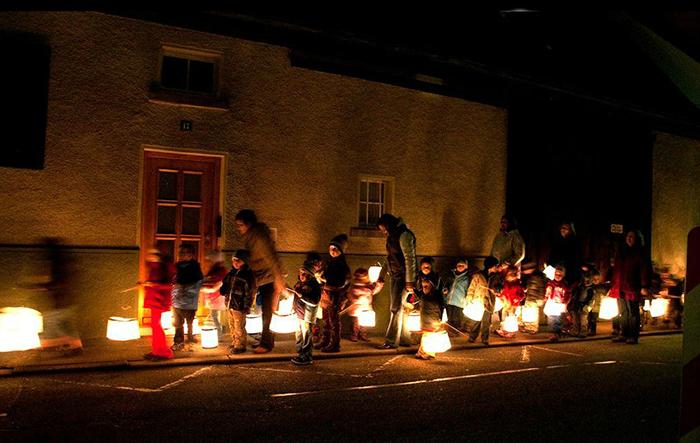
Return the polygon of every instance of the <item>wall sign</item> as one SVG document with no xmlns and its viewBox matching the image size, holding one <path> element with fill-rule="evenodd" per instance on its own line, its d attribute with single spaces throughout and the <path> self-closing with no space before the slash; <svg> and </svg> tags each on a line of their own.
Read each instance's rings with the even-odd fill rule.
<svg viewBox="0 0 700 443">
<path fill-rule="evenodd" d="M 188 120 L 181 120 L 180 123 L 180 130 L 183 131 L 192 131 L 192 121 Z"/>
<path fill-rule="evenodd" d="M 616 234 L 622 234 L 624 233 L 623 226 L 622 224 L 611 224 L 610 227 L 610 232 Z"/>
</svg>

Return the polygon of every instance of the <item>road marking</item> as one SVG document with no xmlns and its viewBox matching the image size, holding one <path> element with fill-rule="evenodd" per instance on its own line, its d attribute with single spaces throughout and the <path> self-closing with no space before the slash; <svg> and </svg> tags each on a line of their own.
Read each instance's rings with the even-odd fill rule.
<svg viewBox="0 0 700 443">
<path fill-rule="evenodd" d="M 581 354 L 568 352 L 557 350 L 552 349 L 544 347 L 537 346 L 531 345 L 532 348 L 551 352 L 557 353 L 574 356 L 582 357 L 585 355 Z"/>
<path fill-rule="evenodd" d="M 528 347 L 529 346 L 523 346 L 521 350 L 521 354 L 520 363 L 526 363 L 530 362 L 530 353 Z"/>
<path fill-rule="evenodd" d="M 368 377 L 372 377 L 374 373 L 375 374 L 381 371 L 382 371 L 389 365 L 403 356 L 399 355 L 391 358 L 373 370 L 372 370 L 370 374 L 368 374 Z"/>
<path fill-rule="evenodd" d="M 610 360 L 612 361 L 606 361 L 594 362 L 591 364 L 596 365 L 603 365 L 614 364 L 618 362 L 614 360 Z"/>
<path fill-rule="evenodd" d="M 492 376 L 525 372 L 537 371 L 542 368 L 532 367 L 534 368 L 528 368 L 508 370 L 493 372 L 476 374 L 462 375 L 458 376 L 419 380 L 404 382 L 371 385 L 343 388 L 337 388 L 325 390 L 308 391 L 274 394 L 271 395 L 272 398 L 276 398 L 300 396 L 310 395 L 331 392 L 341 392 L 367 390 L 384 388 L 408 386 L 418 384 L 437 383 L 441 382 L 475 378 Z"/>
<path fill-rule="evenodd" d="M 159 391 L 161 391 L 172 388 L 181 384 L 192 378 L 194 378 L 202 374 L 207 371 L 212 369 L 212 366 L 208 366 L 200 369 L 191 374 L 185 376 L 180 379 L 170 383 L 158 388 Z"/>
<path fill-rule="evenodd" d="M 309 373 L 312 371 L 286 369 L 268 368 L 262 368 L 242 366 L 235 366 L 234 369 L 242 369 L 260 371 L 260 370 L 265 371 L 277 372 L 288 373 Z M 319 371 L 312 372 L 319 375 L 338 376 L 343 377 L 360 378 L 364 378 L 369 376 L 366 375 L 358 374 L 353 374 L 339 373 Z"/>
</svg>

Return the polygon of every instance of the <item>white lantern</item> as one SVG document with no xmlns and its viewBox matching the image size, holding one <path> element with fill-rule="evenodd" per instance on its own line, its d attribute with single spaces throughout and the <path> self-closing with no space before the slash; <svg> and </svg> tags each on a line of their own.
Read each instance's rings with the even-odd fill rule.
<svg viewBox="0 0 700 443">
<path fill-rule="evenodd" d="M 110 317 L 108 321 L 107 334 L 107 339 L 118 341 L 125 341 L 138 339 L 141 337 L 137 320 L 133 318 L 115 317 Z"/>
<path fill-rule="evenodd" d="M 442 319 L 440 320 L 444 323 L 448 321 L 448 318 L 446 309 L 444 309 L 442 315 Z"/>
<path fill-rule="evenodd" d="M 554 280 L 554 276 L 556 269 L 550 265 L 547 265 L 544 270 L 543 272 L 548 279 L 550 280 Z"/>
<path fill-rule="evenodd" d="M 471 302 L 464 308 L 463 312 L 465 316 L 474 321 L 481 321 L 485 310 L 483 303 L 479 300 L 475 300 Z"/>
<path fill-rule="evenodd" d="M 292 313 L 293 309 L 294 296 L 290 296 L 284 299 L 280 299 L 277 311 L 278 315 L 284 316 L 288 315 Z"/>
<path fill-rule="evenodd" d="M 410 332 L 417 332 L 421 331 L 421 327 L 420 314 L 418 311 L 412 311 L 405 320 L 407 323 L 407 327 Z"/>
<path fill-rule="evenodd" d="M 604 319 L 611 319 L 619 315 L 619 310 L 618 306 L 617 299 L 607 296 L 602 298 L 600 308 L 599 314 L 599 318 Z"/>
<path fill-rule="evenodd" d="M 503 303 L 500 297 L 496 297 L 494 309 L 494 312 L 497 312 L 503 309 Z"/>
<path fill-rule="evenodd" d="M 359 326 L 366 327 L 374 327 L 376 324 L 376 313 L 372 310 L 364 310 L 359 313 L 358 318 Z"/>
<path fill-rule="evenodd" d="M 667 311 L 669 303 L 667 299 L 658 298 L 651 301 L 650 312 L 652 317 L 660 317 L 665 315 Z"/>
<path fill-rule="evenodd" d="M 166 335 L 173 335 L 174 333 L 173 316 L 172 311 L 167 311 L 162 313 L 161 318 L 161 324 L 164 331 Z"/>
<path fill-rule="evenodd" d="M 563 303 L 554 301 L 553 299 L 550 299 L 545 303 L 544 310 L 545 315 L 550 316 L 554 316 L 561 315 L 566 309 L 566 305 Z"/>
<path fill-rule="evenodd" d="M 0 352 L 22 351 L 41 347 L 38 334 L 43 331 L 43 320 L 41 315 L 38 311 L 28 308 L 20 307 L 18 308 L 11 307 L 0 309 Z"/>
<path fill-rule="evenodd" d="M 521 318 L 524 323 L 534 323 L 538 322 L 539 318 L 539 308 L 535 306 L 531 306 L 529 307 L 524 307 L 521 312 L 522 312 Z"/>
<path fill-rule="evenodd" d="M 316 319 L 323 319 L 323 310 L 319 305 L 316 310 Z"/>
<path fill-rule="evenodd" d="M 377 265 L 369 266 L 368 273 L 370 281 L 370 282 L 374 283 L 378 280 L 382 270 L 382 266 Z"/>
<path fill-rule="evenodd" d="M 421 345 L 423 349 L 426 353 L 438 353 L 445 352 L 451 348 L 451 344 L 448 335 L 446 331 L 441 331 L 439 332 L 425 332 L 422 337 L 421 341 Z"/>
<path fill-rule="evenodd" d="M 216 327 L 212 326 L 205 326 L 201 328 L 201 346 L 206 349 L 210 349 L 218 347 L 218 331 Z"/>
<path fill-rule="evenodd" d="M 261 315 L 246 315 L 246 324 L 245 328 L 247 333 L 252 335 L 261 333 L 263 328 L 263 323 Z"/>
<path fill-rule="evenodd" d="M 503 323 L 502 328 L 505 332 L 513 333 L 518 331 L 518 325 L 517 316 L 513 315 L 508 315 L 505 319 Z"/>
<path fill-rule="evenodd" d="M 648 299 L 646 299 L 643 306 L 643 311 L 650 311 L 651 307 L 651 301 Z"/>
<path fill-rule="evenodd" d="M 296 331 L 297 327 L 296 315 L 292 314 L 285 315 L 273 314 L 270 326 L 270 330 L 277 333 L 284 334 L 292 333 Z"/>
<path fill-rule="evenodd" d="M 199 324 L 199 320 L 196 316 L 193 320 L 193 335 L 196 335 L 201 334 L 201 329 Z M 188 325 L 186 321 L 185 321 L 183 325 L 185 334 L 188 334 Z"/>
</svg>

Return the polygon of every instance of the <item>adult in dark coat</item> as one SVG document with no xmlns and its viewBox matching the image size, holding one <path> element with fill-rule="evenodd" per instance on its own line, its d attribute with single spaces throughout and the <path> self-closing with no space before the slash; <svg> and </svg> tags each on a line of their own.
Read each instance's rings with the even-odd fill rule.
<svg viewBox="0 0 700 443">
<path fill-rule="evenodd" d="M 570 286 L 579 281 L 581 275 L 579 270 L 580 264 L 580 249 L 573 223 L 569 222 L 564 222 L 559 225 L 559 233 L 555 238 L 552 243 L 549 255 L 547 259 L 547 264 L 555 267 L 561 264 L 566 270 L 566 275 L 565 280 Z"/>
<path fill-rule="evenodd" d="M 648 297 L 651 283 L 651 264 L 650 259 L 644 247 L 642 234 L 638 231 L 630 230 L 625 235 L 624 243 L 620 248 L 615 259 L 611 284 L 610 296 L 618 299 L 618 304 L 620 315 L 621 334 L 612 341 L 634 344 L 638 343 L 640 324 L 640 314 L 639 305 L 643 297 Z"/>
</svg>

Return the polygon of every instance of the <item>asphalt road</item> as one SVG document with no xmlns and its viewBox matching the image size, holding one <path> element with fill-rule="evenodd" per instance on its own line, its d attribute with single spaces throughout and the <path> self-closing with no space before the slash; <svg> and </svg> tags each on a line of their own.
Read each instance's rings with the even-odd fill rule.
<svg viewBox="0 0 700 443">
<path fill-rule="evenodd" d="M 0 442 L 21 441 L 346 441 L 459 441 L 656 442 L 677 441 L 682 335 L 644 337 L 637 346 L 600 341 L 454 351 L 441 355 L 434 361 L 419 361 L 407 355 L 370 357 L 317 361 L 313 366 L 300 368 L 286 363 L 181 367 L 140 370 L 52 374 L 0 379 Z"/>
</svg>

